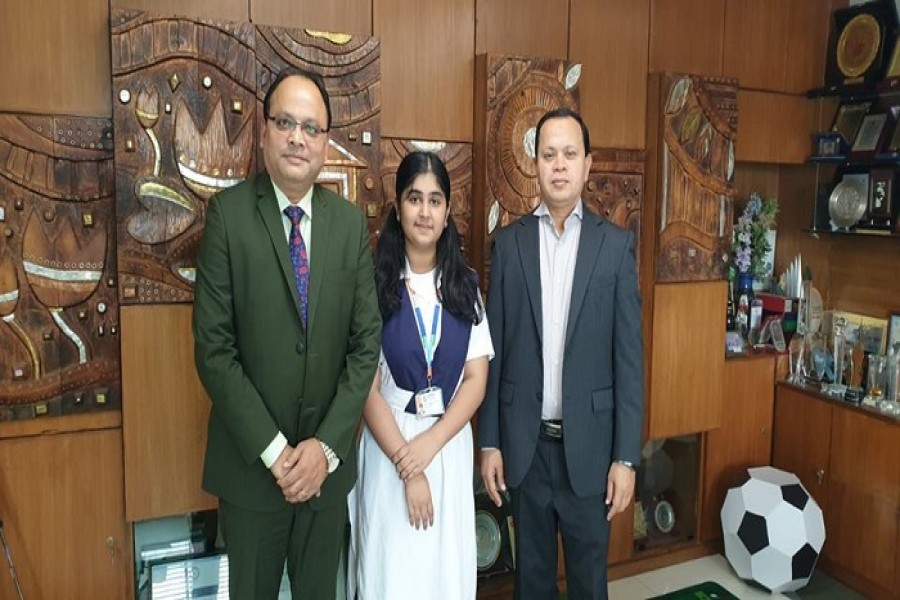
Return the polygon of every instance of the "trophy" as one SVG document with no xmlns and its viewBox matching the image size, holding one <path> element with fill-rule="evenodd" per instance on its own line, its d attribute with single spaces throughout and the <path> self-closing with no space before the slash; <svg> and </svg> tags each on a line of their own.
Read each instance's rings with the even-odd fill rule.
<svg viewBox="0 0 900 600">
<path fill-rule="evenodd" d="M 843 380 L 845 345 L 844 331 L 847 324 L 846 318 L 842 317 L 836 319 L 833 326 L 832 335 L 833 343 L 832 348 L 833 354 L 834 376 L 833 382 L 824 390 L 829 394 L 843 397 L 847 389 L 846 385 L 843 384 Z"/>
</svg>

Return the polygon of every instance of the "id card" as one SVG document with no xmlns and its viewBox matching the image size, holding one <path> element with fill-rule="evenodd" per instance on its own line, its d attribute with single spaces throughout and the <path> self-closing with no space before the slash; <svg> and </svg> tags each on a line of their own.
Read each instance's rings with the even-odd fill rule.
<svg viewBox="0 0 900 600">
<path fill-rule="evenodd" d="M 431 386 L 416 393 L 415 398 L 417 417 L 436 416 L 444 415 L 445 409 L 443 399 L 442 391 L 440 387 Z"/>
</svg>

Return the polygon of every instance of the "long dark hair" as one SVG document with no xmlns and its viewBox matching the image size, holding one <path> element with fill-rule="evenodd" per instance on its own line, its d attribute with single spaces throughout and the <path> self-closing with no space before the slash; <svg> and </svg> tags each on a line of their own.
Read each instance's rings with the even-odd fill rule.
<svg viewBox="0 0 900 600">
<path fill-rule="evenodd" d="M 445 166 L 437 155 L 427 152 L 416 151 L 409 154 L 401 161 L 396 174 L 396 202 L 387 215 L 379 239 L 375 256 L 375 275 L 380 311 L 385 322 L 399 309 L 403 283 L 401 277 L 405 268 L 405 237 L 399 219 L 397 208 L 403 200 L 403 195 L 419 175 L 430 172 L 434 174 L 449 206 L 450 202 L 450 180 Z M 481 321 L 482 313 L 475 272 L 466 265 L 457 229 L 452 218 L 448 218 L 447 225 L 437 243 L 437 267 L 435 275 L 435 285 L 439 276 L 441 283 L 440 289 L 442 306 L 453 315 L 476 324 Z"/>
</svg>

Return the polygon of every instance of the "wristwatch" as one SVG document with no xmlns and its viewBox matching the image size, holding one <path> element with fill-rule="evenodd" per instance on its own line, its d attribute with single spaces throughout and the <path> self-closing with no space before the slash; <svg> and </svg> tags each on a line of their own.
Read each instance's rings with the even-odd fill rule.
<svg viewBox="0 0 900 600">
<path fill-rule="evenodd" d="M 622 465 L 634 471 L 635 467 L 633 463 L 629 461 L 623 460 L 615 460 L 613 463 Z"/>
<path fill-rule="evenodd" d="M 321 440 L 317 439 L 325 455 L 327 463 L 327 471 L 329 475 L 334 472 L 340 464 L 340 459 L 337 457 L 335 452 L 326 444 Z"/>
</svg>

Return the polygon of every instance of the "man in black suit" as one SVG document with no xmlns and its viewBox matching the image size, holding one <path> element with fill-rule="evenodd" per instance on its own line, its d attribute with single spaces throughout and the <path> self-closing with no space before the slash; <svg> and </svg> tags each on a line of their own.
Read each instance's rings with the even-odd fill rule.
<svg viewBox="0 0 900 600">
<path fill-rule="evenodd" d="M 634 495 L 635 467 L 639 459 L 643 413 L 643 375 L 640 306 L 633 235 L 587 211 L 580 197 L 591 166 L 589 133 L 580 116 L 567 108 L 546 113 L 537 124 L 536 162 L 542 202 L 535 211 L 503 229 L 495 236 L 487 310 L 496 356 L 490 365 L 487 393 L 478 415 L 478 444 L 481 449 L 481 471 L 489 494 L 498 507 L 508 482 L 516 528 L 516 599 L 556 599 L 557 531 L 562 535 L 569 599 L 607 598 L 606 566 L 610 519 L 628 506 Z"/>
</svg>

